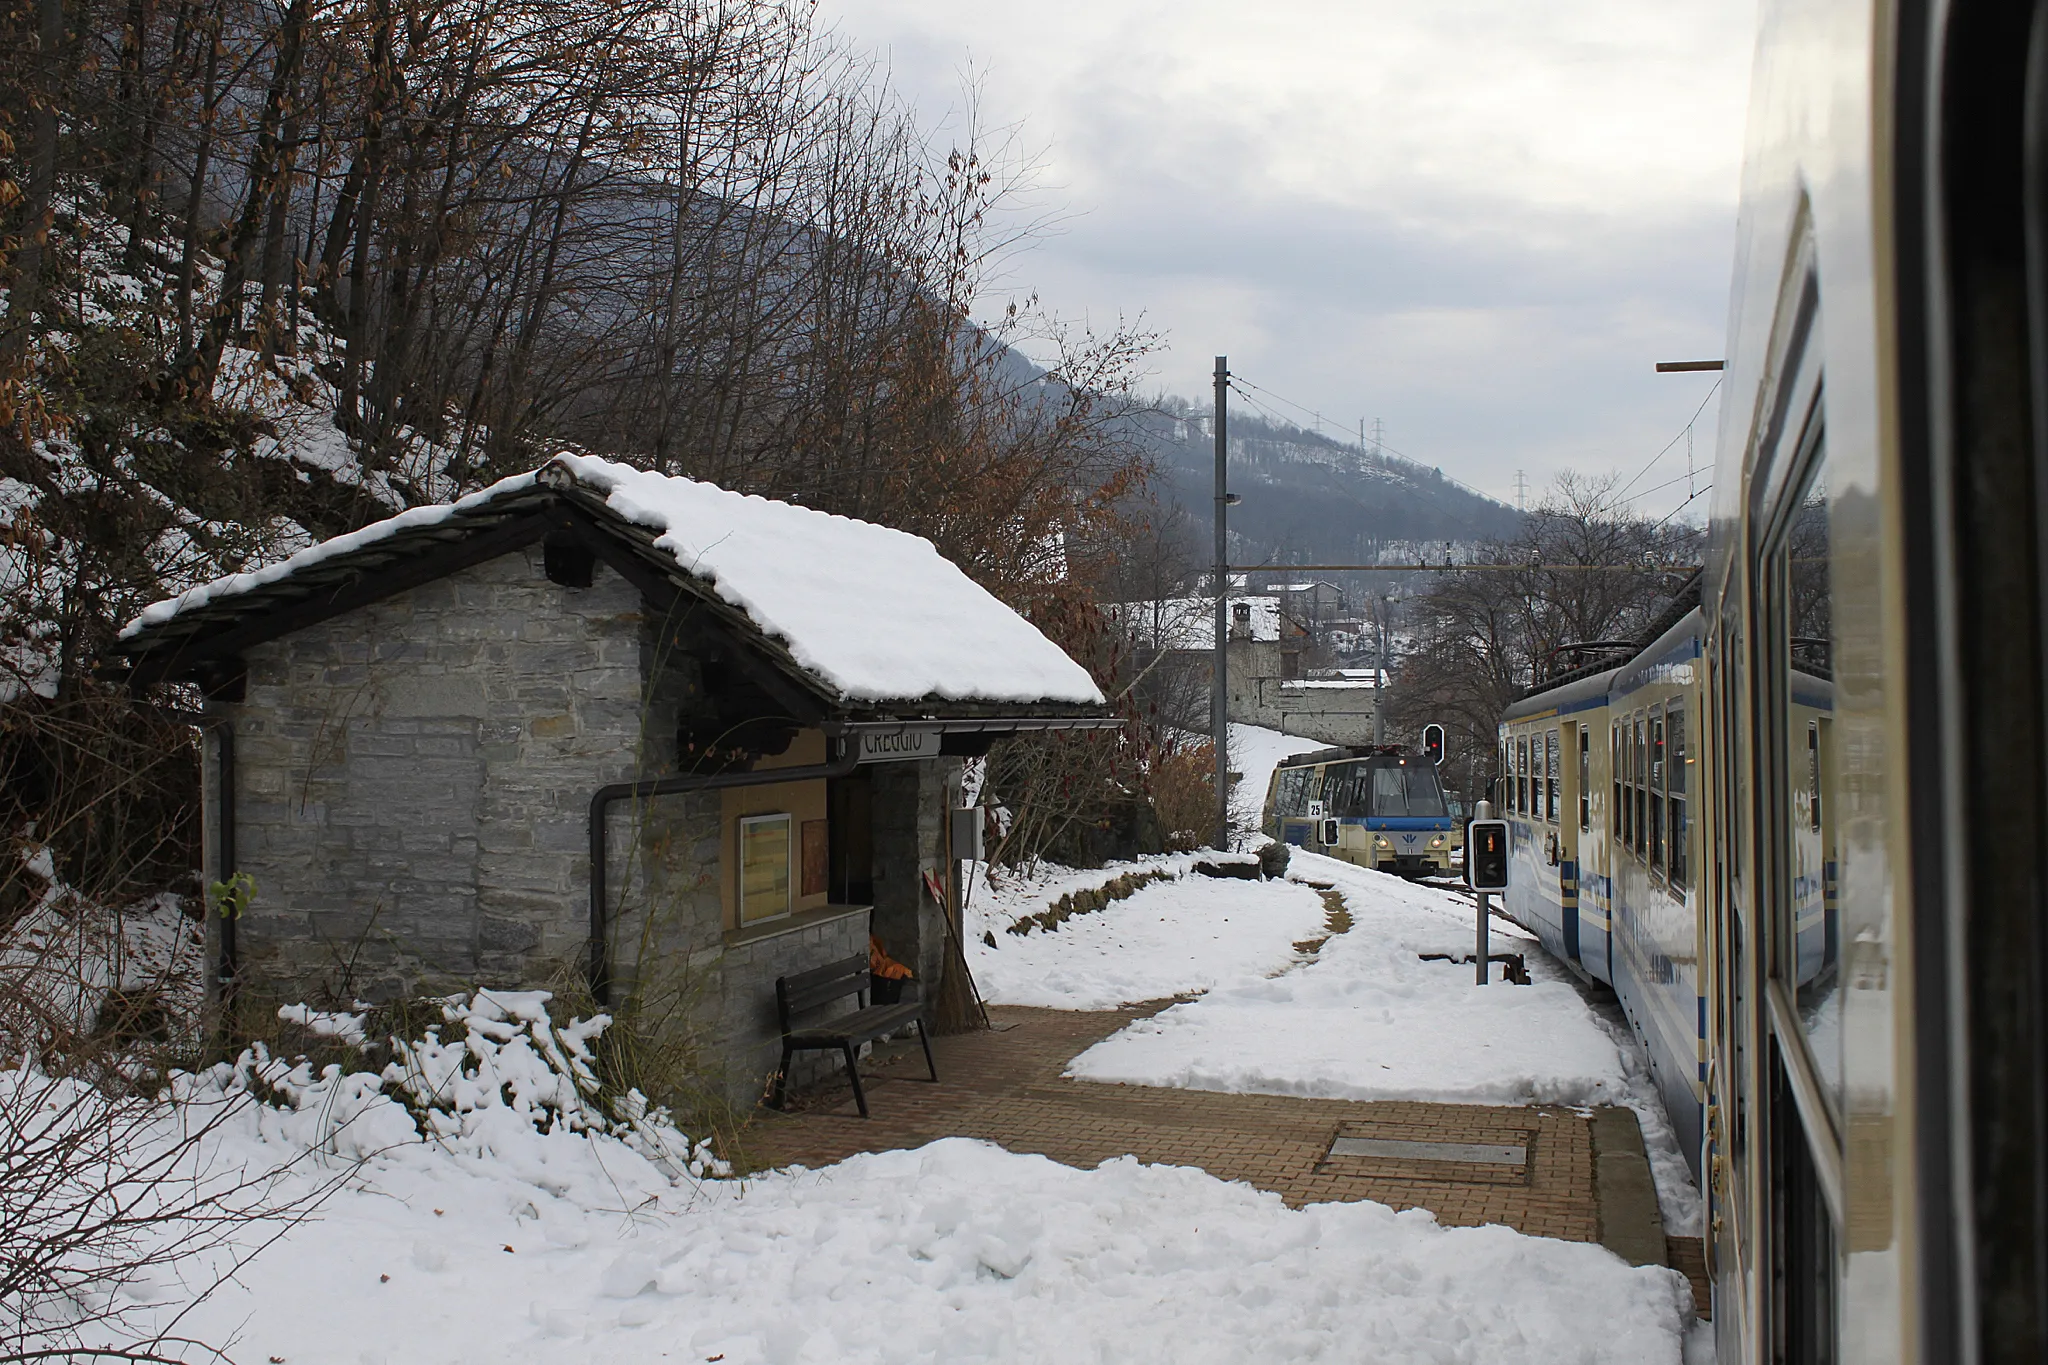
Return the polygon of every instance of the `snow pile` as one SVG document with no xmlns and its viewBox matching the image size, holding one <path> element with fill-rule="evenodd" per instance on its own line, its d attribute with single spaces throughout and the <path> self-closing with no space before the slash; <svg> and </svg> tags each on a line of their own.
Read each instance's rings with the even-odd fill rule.
<svg viewBox="0 0 2048 1365">
<path fill-rule="evenodd" d="M 1354 920 L 1352 931 L 1329 939 L 1311 965 L 1278 979 L 1243 982 L 1130 1026 L 1075 1059 L 1070 1074 L 1087 1079 L 1218 1090 L 1366 1100 L 1398 1099 L 1497 1104 L 1605 1104 L 1626 1102 L 1628 1085 L 1617 1046 L 1559 970 L 1551 966 L 1533 986 L 1475 985 L 1470 966 L 1420 960 L 1422 953 L 1467 954 L 1472 947 L 1472 908 L 1449 894 L 1295 850 L 1296 873 L 1336 883 Z M 1493 931 L 1498 949 L 1518 932 L 1498 924 Z M 1547 965 L 1537 954 L 1531 971 Z"/>
<path fill-rule="evenodd" d="M 850 699 L 887 700 L 941 697 L 955 700 L 1102 702 L 1090 675 L 1022 617 L 976 583 L 920 536 L 698 482 L 639 470 L 594 457 L 562 455 L 551 464 L 605 497 L 608 508 L 624 519 L 659 532 L 657 543 L 767 633 L 784 641 L 798 663 Z"/>
<path fill-rule="evenodd" d="M 1331 747 L 1326 743 L 1258 726 L 1232 722 L 1229 727 L 1230 768 L 1241 775 L 1232 790 L 1231 824 L 1252 848 L 1266 841 L 1261 832 L 1263 810 L 1274 770 L 1286 757 Z"/>
<path fill-rule="evenodd" d="M 395 1058 L 379 1070 L 349 1072 L 331 1062 L 315 1072 L 312 1062 L 274 1057 L 261 1042 L 191 1082 L 187 1094 L 255 1095 L 270 1102 L 256 1117 L 260 1135 L 285 1145 L 361 1158 L 423 1139 L 459 1153 L 519 1161 L 532 1134 L 613 1136 L 674 1178 L 727 1176 L 731 1169 L 703 1142 L 693 1143 L 635 1089 L 605 1105 L 590 1046 L 612 1022 L 606 1014 L 557 1026 L 547 1013 L 548 991 L 478 991 L 472 997 L 452 996 L 438 1002 L 443 1023 L 427 1028 L 423 1038 L 389 1040 Z M 285 1006 L 279 1018 L 356 1046 L 365 1042 L 365 1015 L 321 1013 L 303 1006 Z"/>
<path fill-rule="evenodd" d="M 1629 1267 L 1598 1246 L 1527 1237 L 1504 1228 L 1443 1229 L 1427 1213 L 1358 1202 L 1289 1210 L 1278 1197 L 1185 1168 L 1146 1166 L 1124 1157 L 1084 1171 L 964 1139 L 950 1139 L 919 1149 L 858 1156 L 834 1167 L 689 1188 L 638 1186 L 626 1170 L 616 1191 L 584 1183 L 539 1189 L 501 1167 L 416 1148 L 364 1167 L 359 1187 L 341 1191 L 180 1324 L 182 1332 L 304 1365 L 523 1359 L 722 1360 L 729 1365 L 857 1365 L 862 1362 L 1195 1362 L 1369 1359 L 1381 1365 L 1455 1361 L 1677 1365 L 1690 1299 L 1674 1271 Z"/>
<path fill-rule="evenodd" d="M 1090 1011 L 1253 983 L 1288 969 L 1298 958 L 1294 944 L 1322 933 L 1327 912 L 1318 893 L 1294 881 L 1255 882 L 1193 875 L 1151 884 L 1094 912 L 1063 919 L 1056 928 L 1021 936 L 999 931 L 967 943 L 969 964 L 983 998 L 992 1003 Z"/>
</svg>

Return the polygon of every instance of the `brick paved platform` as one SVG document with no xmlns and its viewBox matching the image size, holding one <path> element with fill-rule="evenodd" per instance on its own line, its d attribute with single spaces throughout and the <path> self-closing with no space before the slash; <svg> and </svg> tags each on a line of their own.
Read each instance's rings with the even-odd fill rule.
<svg viewBox="0 0 2048 1365">
<path fill-rule="evenodd" d="M 998 1030 L 933 1040 L 942 1082 L 927 1082 L 915 1042 L 882 1050 L 861 1067 L 874 1118 L 859 1119 L 844 1081 L 794 1100 L 789 1115 L 764 1111 L 747 1134 L 748 1155 L 756 1165 L 825 1165 L 858 1152 L 913 1146 L 945 1136 L 974 1136 L 1085 1168 L 1127 1153 L 1149 1162 L 1194 1166 L 1280 1194 L 1289 1204 L 1371 1199 L 1399 1208 L 1427 1207 L 1449 1226 L 1502 1223 L 1528 1233 L 1581 1241 L 1599 1240 L 1591 1126 L 1573 1109 L 1318 1100 L 1077 1082 L 1060 1078 L 1070 1058 L 1161 1004 L 1099 1013 L 1002 1007 L 990 1010 Z M 1339 1136 L 1526 1146 L 1526 1164 L 1521 1168 L 1328 1154 Z"/>
</svg>

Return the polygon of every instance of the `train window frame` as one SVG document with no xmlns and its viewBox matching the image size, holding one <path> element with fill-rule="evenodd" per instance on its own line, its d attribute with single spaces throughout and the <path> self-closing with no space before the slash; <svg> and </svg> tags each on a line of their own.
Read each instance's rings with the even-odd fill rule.
<svg viewBox="0 0 2048 1365">
<path fill-rule="evenodd" d="M 1516 791 L 1514 807 L 1517 813 L 1526 816 L 1529 812 L 1528 788 L 1529 784 L 1529 743 L 1526 734 L 1516 736 Z"/>
<path fill-rule="evenodd" d="M 1666 720 L 1666 829 L 1668 842 L 1666 880 L 1674 891 L 1684 892 L 1690 889 L 1689 826 L 1688 815 L 1689 784 L 1686 769 L 1690 724 L 1687 704 L 1682 696 L 1668 706 Z"/>
<path fill-rule="evenodd" d="M 1647 756 L 1644 712 L 1638 711 L 1632 717 L 1630 738 L 1632 781 L 1631 787 L 1634 821 L 1634 833 L 1633 852 L 1639 861 L 1647 861 Z"/>
<path fill-rule="evenodd" d="M 1591 832 L 1591 765 L 1590 727 L 1580 724 L 1577 728 L 1577 738 L 1579 782 L 1578 787 L 1579 828 L 1582 833 Z"/>
<path fill-rule="evenodd" d="M 1747 719 L 1750 735 L 1748 786 L 1754 877 L 1747 890 L 1759 935 L 1762 1031 L 1759 1067 L 1781 1058 L 1795 1117 L 1838 1232 L 1843 1222 L 1844 1129 L 1840 1094 L 1830 1088 L 1797 1004 L 1799 969 L 1794 845 L 1793 774 L 1790 540 L 1794 523 L 1826 461 L 1825 384 L 1820 357 L 1810 343 L 1818 334 L 1820 303 L 1810 230 L 1801 244 L 1803 280 L 1769 393 L 1768 421 L 1755 446 L 1745 530 L 1749 668 Z"/>
<path fill-rule="evenodd" d="M 1661 879 L 1664 874 L 1665 851 L 1664 790 L 1664 706 L 1660 704 L 1651 708 L 1646 718 L 1647 748 L 1647 769 L 1645 787 L 1649 814 L 1646 855 L 1653 876 Z"/>
<path fill-rule="evenodd" d="M 1552 727 L 1544 735 L 1546 780 L 1545 817 L 1546 822 L 1554 825 L 1560 823 L 1561 769 L 1561 739 L 1559 729 Z"/>
<path fill-rule="evenodd" d="M 1622 772 L 1621 723 L 1618 718 L 1610 721 L 1610 774 L 1612 805 L 1607 823 L 1606 837 L 1612 842 L 1625 842 L 1623 828 L 1627 806 L 1624 796 L 1624 785 Z"/>
</svg>

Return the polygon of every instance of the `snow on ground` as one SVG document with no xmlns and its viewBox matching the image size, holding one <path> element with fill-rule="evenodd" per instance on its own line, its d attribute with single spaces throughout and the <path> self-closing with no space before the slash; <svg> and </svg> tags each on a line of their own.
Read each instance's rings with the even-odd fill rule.
<svg viewBox="0 0 2048 1365">
<path fill-rule="evenodd" d="M 1152 883 L 1096 912 L 1073 915 L 1053 930 L 1037 929 L 1021 937 L 996 928 L 993 949 L 978 937 L 968 940 L 969 964 L 985 1002 L 1093 1011 L 1193 992 L 1245 986 L 1283 971 L 1298 959 L 1293 943 L 1322 935 L 1327 915 L 1318 893 L 1296 882 L 1218 879 L 1192 873 L 1170 881 Z"/>
<path fill-rule="evenodd" d="M 672 1187 L 613 1139 L 531 1135 L 531 1145 L 557 1148 L 530 1176 L 508 1155 L 464 1159 L 421 1143 L 384 1154 L 178 1325 L 182 1334 L 217 1343 L 235 1338 L 239 1357 L 311 1365 L 532 1359 L 721 1360 L 730 1365 L 854 1365 L 858 1362 L 1218 1362 L 1370 1359 L 1376 1362 L 1678 1363 L 1689 1301 L 1674 1271 L 1629 1267 L 1599 1247 L 1523 1236 L 1505 1228 L 1443 1229 L 1427 1213 L 1358 1202 L 1288 1210 L 1278 1196 L 1198 1172 L 1119 1158 L 1087 1172 L 962 1138 L 855 1158 L 826 1169 Z"/>
<path fill-rule="evenodd" d="M 1264 841 L 1259 833 L 1263 808 L 1273 771 L 1285 757 L 1330 747 L 1325 742 L 1305 738 L 1262 727 L 1232 722 L 1229 728 L 1230 769 L 1242 775 L 1232 790 L 1231 825 L 1249 841 L 1241 846 L 1256 847 Z"/>
<path fill-rule="evenodd" d="M 1494 920 L 1494 948 L 1525 952 L 1535 984 L 1476 986 L 1469 965 L 1421 961 L 1421 953 L 1469 954 L 1474 944 L 1471 903 L 1448 893 L 1295 849 L 1291 875 L 1333 882 L 1346 899 L 1355 927 L 1324 945 L 1315 961 L 1288 975 L 1226 986 L 1129 1026 L 1075 1058 L 1068 1073 L 1083 1080 L 1363 1100 L 1406 1099 L 1457 1103 L 1627 1105 L 1639 1113 L 1668 1226 L 1675 1232 L 1698 1231 L 1698 1198 L 1671 1138 L 1671 1129 L 1630 1040 L 1594 1009 L 1576 984 L 1521 931 Z"/>
</svg>

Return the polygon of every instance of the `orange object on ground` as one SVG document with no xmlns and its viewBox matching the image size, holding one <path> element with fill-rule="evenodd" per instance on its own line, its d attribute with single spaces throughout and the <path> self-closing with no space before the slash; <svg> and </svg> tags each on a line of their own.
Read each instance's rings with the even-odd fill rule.
<svg viewBox="0 0 2048 1365">
<path fill-rule="evenodd" d="M 870 972 L 874 977 L 890 980 L 911 979 L 914 975 L 912 969 L 888 956 L 883 949 L 879 939 L 871 933 L 870 940 Z"/>
</svg>

